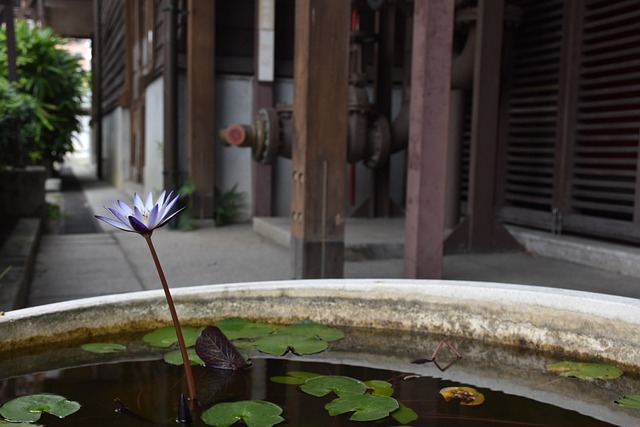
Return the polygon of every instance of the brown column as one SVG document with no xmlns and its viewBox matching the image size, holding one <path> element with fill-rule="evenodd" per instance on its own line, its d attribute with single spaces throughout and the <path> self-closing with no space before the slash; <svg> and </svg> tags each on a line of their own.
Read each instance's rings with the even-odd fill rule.
<svg viewBox="0 0 640 427">
<path fill-rule="evenodd" d="M 189 0 L 188 6 L 187 85 L 187 149 L 189 177 L 193 180 L 196 186 L 196 192 L 192 200 L 192 206 L 194 215 L 199 218 L 213 218 L 215 175 L 214 163 L 215 125 L 215 0 Z"/>
<path fill-rule="evenodd" d="M 412 63 L 410 121 L 407 173 L 407 192 L 405 234 L 405 278 L 442 278 L 443 239 L 445 208 L 445 186 L 450 94 L 454 2 L 446 0 L 415 1 Z"/>
<path fill-rule="evenodd" d="M 178 0 L 164 0 L 165 35 L 163 76 L 164 92 L 164 161 L 163 180 L 165 189 L 177 191 L 180 184 L 179 179 L 178 144 L 178 88 L 177 55 L 177 16 Z"/>
<path fill-rule="evenodd" d="M 0 4 L 2 7 L 3 18 L 0 22 L 4 22 L 6 26 L 6 38 L 8 62 L 8 79 L 11 83 L 17 80 L 16 50 L 16 44 L 14 26 L 14 19 L 13 2 L 9 0 L 3 0 Z"/>
<path fill-rule="evenodd" d="M 464 220 L 448 238 L 446 243 L 448 252 L 487 252 L 510 249 L 515 250 L 521 247 L 497 220 L 495 210 L 496 201 L 498 142 L 500 134 L 500 80 L 502 59 L 504 0 L 479 0 L 478 5 L 477 36 L 473 94 L 468 212 Z"/>
<path fill-rule="evenodd" d="M 291 242 L 294 273 L 295 278 L 343 277 L 344 240 L 345 178 L 347 123 L 348 54 L 350 2 L 342 0 L 301 0 L 296 2 L 294 84 L 294 142 L 292 154 L 292 203 Z"/>
<path fill-rule="evenodd" d="M 260 43 L 261 37 L 273 36 L 275 21 L 275 0 L 257 0 L 255 3 L 256 7 L 254 49 L 254 90 L 253 117 L 256 117 L 258 111 L 262 108 L 273 106 L 273 79 L 274 55 L 269 55 L 272 62 L 265 64 L 260 64 L 261 54 L 260 49 L 265 49 L 264 44 Z M 252 161 L 252 180 L 253 216 L 272 216 L 272 187 L 273 165 Z M 270 69 L 271 73 L 264 73 L 269 75 L 262 75 L 260 66 Z"/>
</svg>

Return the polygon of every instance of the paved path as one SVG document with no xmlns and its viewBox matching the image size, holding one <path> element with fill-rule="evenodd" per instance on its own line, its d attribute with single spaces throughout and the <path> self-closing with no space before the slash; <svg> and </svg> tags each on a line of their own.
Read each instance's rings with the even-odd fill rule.
<svg viewBox="0 0 640 427">
<path fill-rule="evenodd" d="M 75 234 L 44 235 L 36 260 L 36 266 L 29 296 L 29 306 L 83 297 L 161 288 L 145 240 L 136 234 L 119 231 L 93 218 L 94 213 L 105 214 L 104 206 L 110 206 L 110 202 L 119 199 L 130 201 L 132 197 L 120 193 L 110 186 L 95 179 L 89 169 L 73 168 L 82 188 L 81 209 L 72 214 L 84 216 L 79 221 L 93 223 L 97 232 Z M 292 272 L 289 250 L 254 231 L 250 223 L 238 224 L 217 228 L 212 221 L 201 221 L 197 230 L 186 232 L 164 228 L 154 232 L 153 240 L 171 287 L 226 283 L 291 279 Z M 531 256 L 525 253 L 498 253 L 500 254 L 455 255 L 446 256 L 444 260 L 444 279 L 472 280 L 539 285 L 613 294 L 640 298 L 640 279 L 558 260 Z M 361 259 L 356 256 L 345 263 L 345 278 L 403 278 L 403 260 L 390 253 L 381 257 L 379 253 L 372 259 Z M 402 224 L 389 222 L 374 233 L 382 241 L 392 242 L 397 253 L 398 233 L 402 233 Z M 362 232 L 364 228 L 352 227 L 350 232 Z M 74 221 L 72 216 L 65 221 Z"/>
</svg>

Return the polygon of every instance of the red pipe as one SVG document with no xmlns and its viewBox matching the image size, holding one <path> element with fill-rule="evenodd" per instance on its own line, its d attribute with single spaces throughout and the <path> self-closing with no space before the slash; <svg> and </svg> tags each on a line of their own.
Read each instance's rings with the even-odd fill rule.
<svg viewBox="0 0 640 427">
<path fill-rule="evenodd" d="M 355 194 L 356 172 L 356 167 L 355 163 L 350 163 L 350 167 L 349 186 L 349 202 L 351 207 L 355 206 Z M 351 31 L 355 33 L 358 29 L 359 23 L 359 16 L 358 11 L 355 5 L 352 9 L 351 18 Z"/>
</svg>

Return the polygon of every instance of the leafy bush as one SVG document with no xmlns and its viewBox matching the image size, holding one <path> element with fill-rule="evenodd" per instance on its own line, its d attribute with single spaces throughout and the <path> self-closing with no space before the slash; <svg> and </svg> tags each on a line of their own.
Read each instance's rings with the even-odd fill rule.
<svg viewBox="0 0 640 427">
<path fill-rule="evenodd" d="M 8 80 L 0 78 L 0 130 L 0 165 L 20 165 L 24 163 L 24 159 L 33 156 L 37 149 L 35 145 L 36 122 L 38 121 L 38 108 L 37 101 L 28 94 L 19 92 Z"/>
<path fill-rule="evenodd" d="M 73 150 L 72 139 L 73 133 L 79 131 L 80 127 L 78 116 L 82 114 L 82 97 L 84 90 L 85 74 L 79 63 L 79 59 L 59 46 L 64 43 L 64 39 L 57 35 L 49 28 L 40 28 L 18 20 L 15 27 L 18 80 L 13 86 L 23 97 L 13 95 L 7 99 L 20 105 L 19 110 L 33 110 L 35 101 L 35 121 L 32 115 L 20 116 L 25 131 L 20 131 L 19 135 L 31 149 L 21 154 L 27 156 L 19 161 L 26 163 L 40 160 L 61 161 L 65 154 Z M 0 80 L 5 80 L 8 73 L 8 59 L 6 47 L 6 33 L 3 28 L 0 32 Z M 12 137 L 8 131 L 5 139 Z"/>
<path fill-rule="evenodd" d="M 216 186 L 214 190 L 214 220 L 217 227 L 223 226 L 237 221 L 241 210 L 244 205 L 244 194 L 237 191 L 237 184 L 225 192 L 223 192 Z"/>
</svg>

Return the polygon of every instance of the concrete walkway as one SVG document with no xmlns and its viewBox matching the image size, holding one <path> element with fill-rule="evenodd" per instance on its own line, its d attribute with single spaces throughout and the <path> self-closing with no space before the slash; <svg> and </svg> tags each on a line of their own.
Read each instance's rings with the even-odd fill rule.
<svg viewBox="0 0 640 427">
<path fill-rule="evenodd" d="M 35 269 L 28 300 L 30 306 L 84 297 L 161 288 L 145 240 L 134 233 L 123 232 L 95 220 L 98 232 L 77 234 L 44 234 L 36 258 Z M 252 281 L 288 280 L 292 277 L 288 241 L 288 222 L 283 219 L 256 220 L 255 227 L 247 223 L 216 228 L 211 221 L 201 221 L 197 230 L 185 232 L 166 227 L 155 232 L 153 240 L 170 285 L 174 287 Z M 485 255 L 446 255 L 444 263 L 444 279 L 489 281 L 558 287 L 640 298 L 640 278 L 569 262 L 521 253 L 501 253 Z M 388 220 L 348 220 L 346 229 L 347 261 L 345 265 L 345 278 L 403 278 L 402 244 L 403 236 L 403 220 Z M 74 166 L 73 171 L 80 184 L 84 198 L 75 200 L 76 205 L 86 209 L 82 215 L 106 214 L 104 207 L 119 199 L 131 203 L 132 195 L 121 194 L 112 187 L 95 179 L 90 168 Z M 64 221 L 73 221 L 71 216 Z"/>
</svg>

